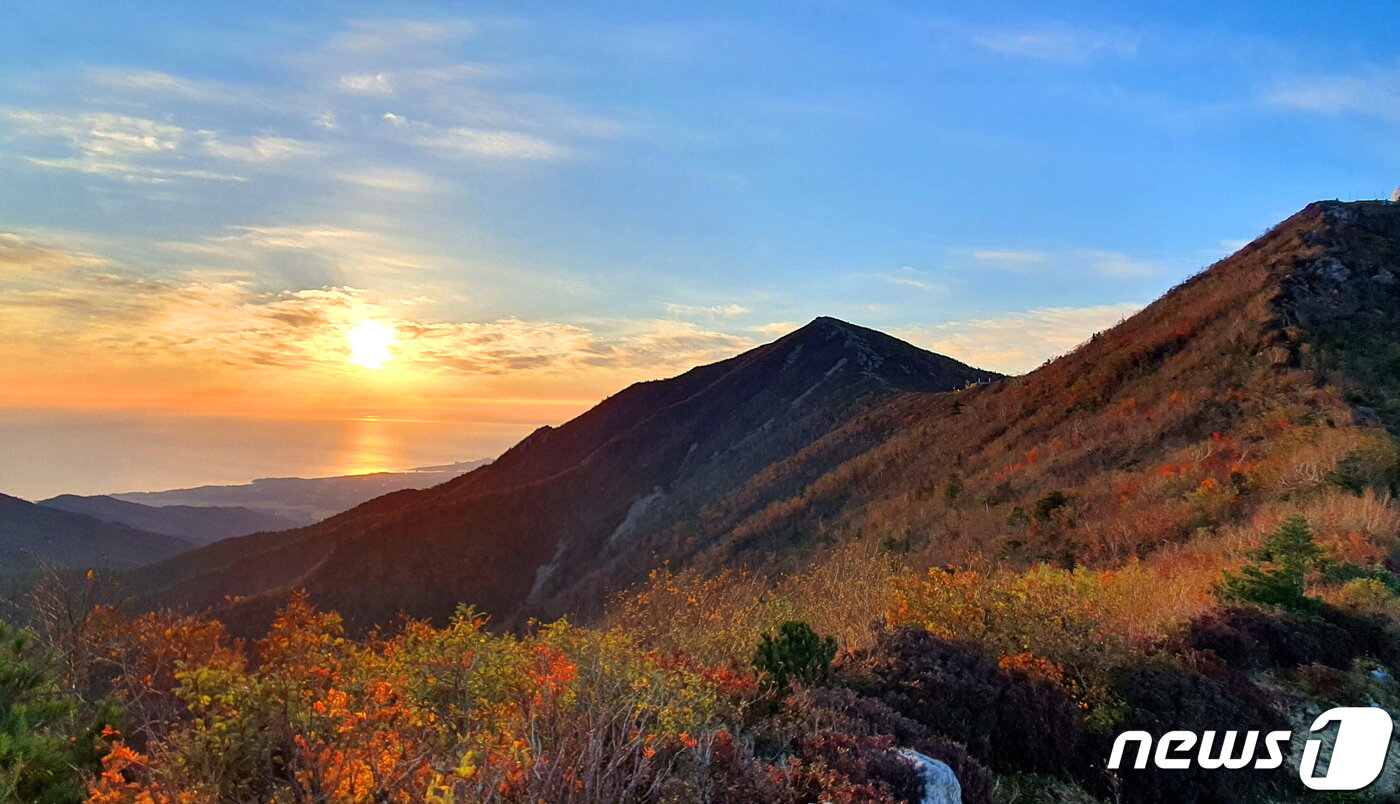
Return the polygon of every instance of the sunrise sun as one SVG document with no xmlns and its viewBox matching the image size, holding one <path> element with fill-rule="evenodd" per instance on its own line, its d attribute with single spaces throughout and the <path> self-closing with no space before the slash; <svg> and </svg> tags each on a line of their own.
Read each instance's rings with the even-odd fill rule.
<svg viewBox="0 0 1400 804">
<path fill-rule="evenodd" d="M 390 348 L 395 339 L 394 329 L 380 322 L 369 320 L 359 324 L 347 332 L 346 336 L 351 353 L 347 361 L 371 369 L 383 369 L 385 364 L 393 358 Z"/>
</svg>

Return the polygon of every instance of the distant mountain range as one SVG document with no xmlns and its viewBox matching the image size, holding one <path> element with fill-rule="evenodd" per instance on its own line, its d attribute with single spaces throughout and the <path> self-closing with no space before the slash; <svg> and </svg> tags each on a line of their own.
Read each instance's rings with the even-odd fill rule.
<svg viewBox="0 0 1400 804">
<path fill-rule="evenodd" d="M 490 463 L 490 458 L 472 461 L 418 468 L 404 472 L 386 472 L 318 478 L 265 478 L 239 485 L 208 486 L 153 492 L 114 493 L 108 496 L 114 499 L 151 506 L 187 506 L 194 507 L 233 506 L 291 521 L 295 525 L 310 524 L 346 510 L 370 499 L 399 490 L 425 488 L 436 485 Z"/>
<path fill-rule="evenodd" d="M 156 492 L 92 496 L 62 495 L 34 503 L 0 494 L 0 572 L 28 571 L 39 565 L 85 568 L 117 568 L 139 566 L 227 538 L 302 527 L 388 492 L 437 484 L 491 462 L 480 460 L 399 472 L 319 478 L 260 479 L 244 485 L 214 486 Z"/>
<path fill-rule="evenodd" d="M 145 532 L 123 524 L 104 521 L 88 516 L 39 505 L 0 493 L 0 573 L 31 570 L 43 565 L 112 568 L 128 567 L 153 562 L 193 548 L 197 544 L 180 536 Z"/>
<path fill-rule="evenodd" d="M 40 506 L 88 516 L 105 522 L 122 524 L 150 533 L 181 537 L 197 544 L 209 544 L 222 539 L 262 531 L 284 530 L 304 525 L 308 523 L 282 515 L 243 507 L 176 505 L 148 505 L 125 501 L 111 496 L 88 496 L 62 495 L 38 502 Z"/>
</svg>

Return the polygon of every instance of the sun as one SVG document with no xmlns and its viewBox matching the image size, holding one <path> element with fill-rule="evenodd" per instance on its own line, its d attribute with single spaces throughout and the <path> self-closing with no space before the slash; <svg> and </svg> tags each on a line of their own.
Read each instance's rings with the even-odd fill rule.
<svg viewBox="0 0 1400 804">
<path fill-rule="evenodd" d="M 385 365 L 393 356 L 389 348 L 395 342 L 395 334 L 392 328 L 379 321 L 368 320 L 359 324 L 347 332 L 346 336 L 351 352 L 348 361 L 369 369 L 383 369 Z"/>
</svg>

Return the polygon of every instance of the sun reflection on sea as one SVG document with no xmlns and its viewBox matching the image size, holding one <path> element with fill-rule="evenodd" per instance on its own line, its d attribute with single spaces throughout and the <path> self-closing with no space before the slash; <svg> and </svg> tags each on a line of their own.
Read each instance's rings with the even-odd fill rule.
<svg viewBox="0 0 1400 804">
<path fill-rule="evenodd" d="M 393 436 L 391 423 L 372 416 L 348 420 L 345 447 L 337 464 L 337 475 L 352 475 L 401 470 L 404 466 L 399 443 Z"/>
</svg>

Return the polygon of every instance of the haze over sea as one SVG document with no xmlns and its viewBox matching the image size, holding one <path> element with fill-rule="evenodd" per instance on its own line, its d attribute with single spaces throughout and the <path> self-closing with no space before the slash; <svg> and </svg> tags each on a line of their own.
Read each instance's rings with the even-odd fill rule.
<svg viewBox="0 0 1400 804">
<path fill-rule="evenodd" d="M 285 419 L 116 411 L 96 413 L 55 410 L 9 410 L 0 415 L 0 490 L 32 501 L 64 493 L 95 494 L 161 490 L 211 484 L 242 484 L 259 477 L 315 477 L 402 470 L 495 456 L 527 433 L 532 426 L 515 422 L 484 422 L 374 418 L 316 419 Z"/>
</svg>

